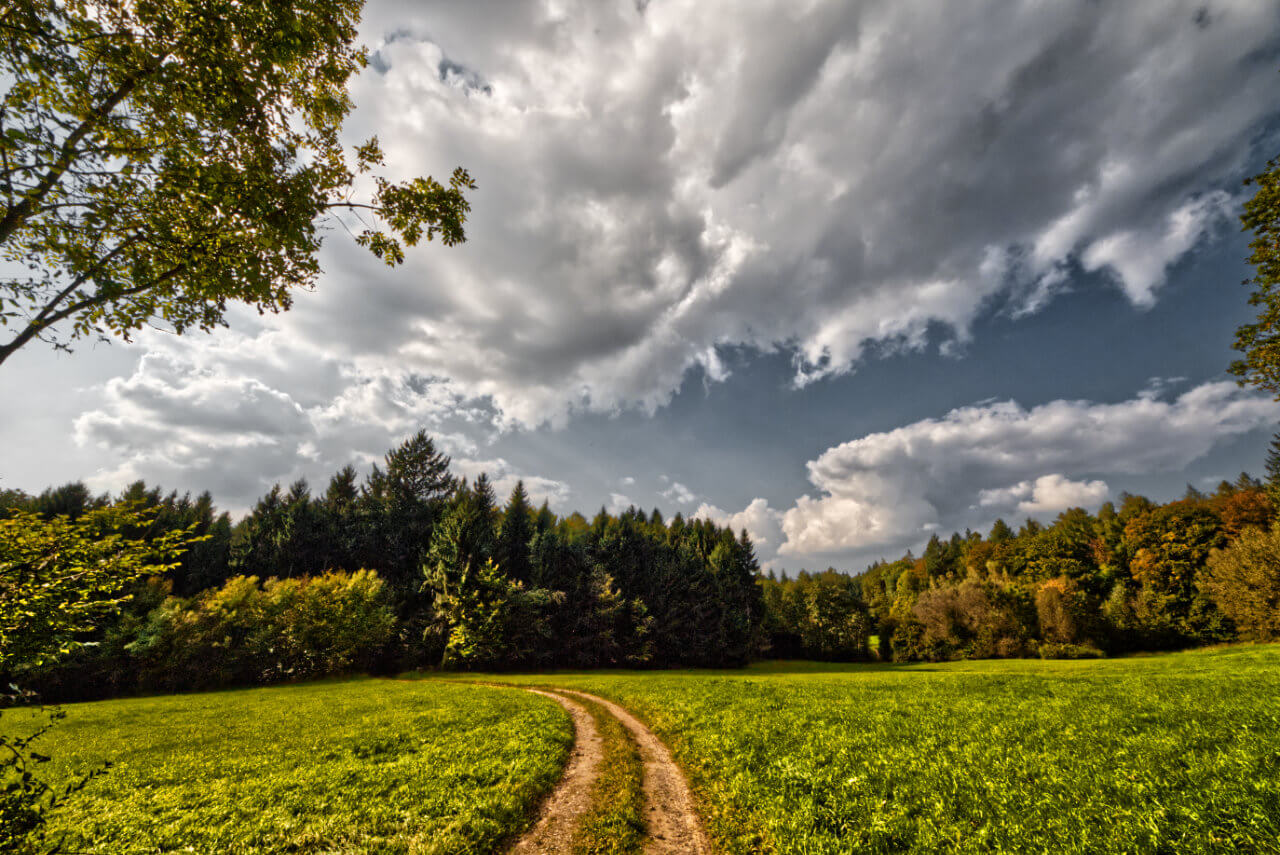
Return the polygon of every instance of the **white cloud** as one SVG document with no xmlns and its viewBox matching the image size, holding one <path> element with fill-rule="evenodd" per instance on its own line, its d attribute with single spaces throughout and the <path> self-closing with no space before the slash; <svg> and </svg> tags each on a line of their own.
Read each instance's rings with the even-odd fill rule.
<svg viewBox="0 0 1280 855">
<path fill-rule="evenodd" d="M 912 547 L 928 531 L 989 523 L 999 510 L 1036 514 L 1055 512 L 1074 505 L 1096 506 L 1109 492 L 1103 480 L 1080 480 L 1081 476 L 1099 473 L 1145 474 L 1179 470 L 1227 439 L 1275 422 L 1280 416 L 1280 403 L 1243 391 L 1232 382 L 1204 383 L 1167 402 L 1148 390 L 1134 399 L 1112 404 L 1057 400 L 1028 410 L 1011 401 L 960 408 L 939 419 L 929 419 L 834 446 L 808 464 L 810 481 L 821 491 L 817 497 L 803 496 L 784 514 L 782 554 L 795 556 Z"/>
<path fill-rule="evenodd" d="M 1094 507 L 1109 496 L 1109 486 L 1102 480 L 1074 481 L 1056 473 L 1042 476 L 1034 480 L 1025 480 L 1008 487 L 981 490 L 978 495 L 979 506 L 1001 509 L 1012 507 L 1025 514 L 1039 514 L 1062 511 L 1072 507 Z"/>
<path fill-rule="evenodd" d="M 575 413 L 654 409 L 667 403 L 693 367 L 713 383 L 729 375 L 719 352 L 734 346 L 793 353 L 797 386 L 849 371 L 867 353 L 924 347 L 934 331 L 963 344 L 979 314 L 1004 304 L 1023 312 L 1045 308 L 1079 268 L 1108 273 L 1136 306 L 1157 301 L 1166 270 L 1219 227 L 1241 175 L 1280 107 L 1274 64 L 1280 21 L 1268 4 L 1241 0 L 1095 4 L 913 0 L 880 4 L 671 1 L 644 6 L 571 1 L 541 4 L 372 1 L 362 29 L 375 59 L 354 85 L 349 142 L 379 135 L 393 179 L 466 165 L 479 182 L 466 246 L 414 248 L 401 268 L 388 270 L 329 223 L 319 287 L 281 316 L 234 315 L 234 332 L 182 338 L 180 349 L 159 335 L 139 339 L 154 353 L 130 376 L 110 383 L 77 423 L 78 438 L 113 455 L 98 484 L 137 475 L 207 486 L 231 504 L 251 499 L 273 480 L 378 457 L 397 438 L 424 426 L 459 460 L 483 461 L 487 434 L 515 426 L 564 425 Z M 977 501 L 977 494 L 1053 474 L 1082 478 L 1078 457 L 1000 471 L 1000 479 L 970 483 L 925 466 L 859 471 L 849 492 L 828 451 L 813 470 L 818 497 L 803 497 L 786 516 L 795 549 L 843 544 L 896 542 Z M 938 495 L 942 481 L 964 499 Z"/>
<path fill-rule="evenodd" d="M 668 488 L 660 492 L 660 495 L 670 501 L 680 504 L 690 504 L 698 497 L 690 489 L 680 482 L 671 482 Z"/>
<path fill-rule="evenodd" d="M 137 478 L 166 485 L 193 484 L 208 490 L 232 510 L 243 510 L 274 483 L 305 475 L 313 478 L 312 489 L 324 489 L 321 481 L 343 465 L 379 463 L 385 451 L 419 429 L 427 428 L 440 450 L 453 456 L 453 469 L 471 478 L 486 470 L 503 499 L 521 477 L 535 502 L 545 498 L 558 507 L 567 502 L 571 491 L 565 482 L 518 471 L 503 458 L 477 459 L 478 445 L 471 435 L 477 422 L 483 427 L 492 417 L 425 379 L 362 373 L 353 366 L 340 366 L 316 351 L 293 354 L 318 369 L 315 376 L 284 391 L 250 375 L 243 363 L 253 362 L 264 339 L 231 333 L 216 341 L 189 338 L 181 347 L 165 343 L 143 356 L 132 374 L 106 382 L 99 407 L 84 412 L 74 421 L 77 444 L 102 449 L 115 461 L 87 479 L 96 489 L 114 490 Z M 282 375 L 258 374 L 285 383 Z"/>
</svg>

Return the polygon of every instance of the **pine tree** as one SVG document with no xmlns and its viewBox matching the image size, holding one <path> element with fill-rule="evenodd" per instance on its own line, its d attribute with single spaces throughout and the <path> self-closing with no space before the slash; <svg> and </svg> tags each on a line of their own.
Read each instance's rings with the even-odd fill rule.
<svg viewBox="0 0 1280 855">
<path fill-rule="evenodd" d="M 495 556 L 499 568 L 515 579 L 528 583 L 531 577 L 529 543 L 533 535 L 533 525 L 532 510 L 522 481 L 518 481 L 504 509 L 499 523 Z"/>
<path fill-rule="evenodd" d="M 537 513 L 535 523 L 535 531 L 538 533 L 544 533 L 554 528 L 557 523 L 555 515 L 550 509 L 548 500 L 544 499 L 544 501 Z"/>
<path fill-rule="evenodd" d="M 1266 476 L 1265 487 L 1267 493 L 1274 503 L 1280 506 L 1280 432 L 1276 432 L 1273 437 L 1268 449 L 1265 465 Z"/>
<path fill-rule="evenodd" d="M 361 556 L 365 565 L 378 571 L 401 600 L 412 597 L 420 567 L 431 542 L 434 525 L 459 483 L 449 473 L 450 459 L 436 450 L 433 442 L 425 431 L 420 431 L 385 456 L 386 472 L 375 465 L 362 491 L 361 512 L 365 528 Z"/>
</svg>

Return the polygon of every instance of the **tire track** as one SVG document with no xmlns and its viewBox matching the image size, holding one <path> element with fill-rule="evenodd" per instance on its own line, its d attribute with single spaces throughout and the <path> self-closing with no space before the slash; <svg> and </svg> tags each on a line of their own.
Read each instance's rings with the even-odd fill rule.
<svg viewBox="0 0 1280 855">
<path fill-rule="evenodd" d="M 569 761 L 559 783 L 541 807 L 538 820 L 530 830 L 520 837 L 510 851 L 516 855 L 552 855 L 556 853 L 568 853 L 573 835 L 579 824 L 579 818 L 591 807 L 592 793 L 603 751 L 602 742 L 591 715 L 579 704 L 557 693 L 530 688 L 526 690 L 555 700 L 570 714 L 574 726 L 574 742 Z"/>
<path fill-rule="evenodd" d="M 620 721 L 636 741 L 644 764 L 645 813 L 648 833 L 644 848 L 645 855 L 709 855 L 711 850 L 697 813 L 688 784 L 664 743 L 626 709 L 608 700 L 576 690 L 564 689 L 559 691 L 599 703 Z"/>
</svg>

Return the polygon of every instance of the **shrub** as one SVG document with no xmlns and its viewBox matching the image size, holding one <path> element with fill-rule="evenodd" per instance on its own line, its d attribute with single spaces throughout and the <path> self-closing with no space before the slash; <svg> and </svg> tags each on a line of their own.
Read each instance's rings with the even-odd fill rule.
<svg viewBox="0 0 1280 855">
<path fill-rule="evenodd" d="M 1093 637 L 1092 626 L 1097 609 L 1074 580 L 1066 577 L 1057 577 L 1041 584 L 1036 591 L 1035 602 L 1041 637 L 1044 641 L 1064 645 L 1073 645 Z"/>
<path fill-rule="evenodd" d="M 1041 642 L 1038 647 L 1038 653 L 1041 659 L 1089 659 L 1105 657 L 1105 652 L 1092 645 L 1071 644 L 1052 642 Z"/>
<path fill-rule="evenodd" d="M 188 598 L 168 598 L 150 614 L 137 639 L 128 648 L 141 662 L 141 683 L 144 688 L 173 690 L 320 677 L 369 667 L 394 630 L 394 619 L 384 583 L 371 571 L 362 570 L 352 574 L 337 572 L 314 577 L 269 580 L 261 585 L 256 577 L 234 577 L 222 587 Z"/>
<path fill-rule="evenodd" d="M 914 615 L 924 627 L 923 642 L 927 645 L 939 645 L 953 649 L 956 655 L 963 658 L 1009 657 L 1022 655 L 1027 651 L 1029 636 L 1027 606 L 1014 591 L 993 583 L 968 579 L 963 582 L 930 589 L 922 593 L 913 608 Z"/>
</svg>

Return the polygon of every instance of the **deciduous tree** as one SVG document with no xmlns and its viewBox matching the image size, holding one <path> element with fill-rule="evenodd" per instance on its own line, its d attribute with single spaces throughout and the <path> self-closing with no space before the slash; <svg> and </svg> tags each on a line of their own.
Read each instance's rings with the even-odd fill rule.
<svg viewBox="0 0 1280 855">
<path fill-rule="evenodd" d="M 34 339 L 62 347 L 83 336 L 124 336 L 153 323 L 178 332 L 223 326 L 228 303 L 243 302 L 262 312 L 288 310 L 294 290 L 314 285 L 319 271 L 317 257 L 326 215 L 348 214 L 368 220 L 354 239 L 390 265 L 403 262 L 405 246 L 438 237 L 448 246 L 465 240 L 466 191 L 476 186 L 465 170 L 456 169 L 446 186 L 428 176 L 397 184 L 380 177 L 357 180 L 383 161 L 376 138 L 356 147 L 352 165 L 341 142 L 341 124 L 352 107 L 346 85 L 366 61 L 366 51 L 354 43 L 363 0 L 174 0 L 170 2 L 91 2 L 87 0 L 13 0 L 0 19 L 0 253 L 11 271 L 0 279 L 0 324 L 12 329 L 0 346 L 0 364 Z M 356 195 L 361 183 L 371 184 L 368 196 Z"/>
</svg>

